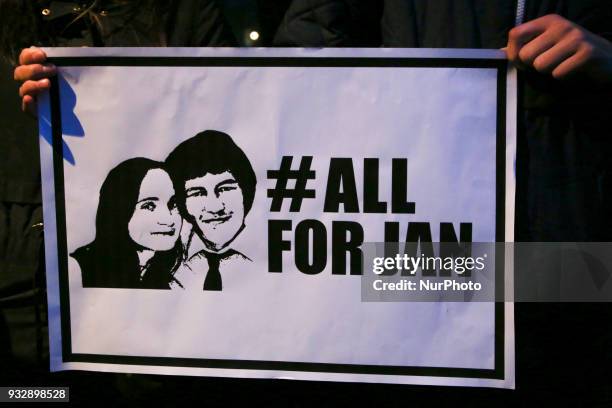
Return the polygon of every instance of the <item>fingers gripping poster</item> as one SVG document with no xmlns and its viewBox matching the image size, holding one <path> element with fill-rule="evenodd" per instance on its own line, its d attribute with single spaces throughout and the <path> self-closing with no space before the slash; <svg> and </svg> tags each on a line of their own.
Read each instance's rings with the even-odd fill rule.
<svg viewBox="0 0 612 408">
<path fill-rule="evenodd" d="M 514 387 L 514 332 L 512 303 L 500 301 L 373 301 L 364 298 L 364 290 L 380 290 L 380 281 L 372 286 L 364 279 L 389 259 L 371 262 L 365 255 L 367 245 L 387 242 L 424 244 L 441 241 L 492 242 L 513 241 L 516 98 L 514 78 L 500 52 L 467 50 L 149 49 L 89 49 L 47 48 L 46 53 L 59 70 L 49 93 L 39 97 L 39 113 L 51 357 L 51 369 L 238 377 L 468 386 Z M 512 271 L 508 258 L 496 253 L 494 287 L 508 289 Z M 411 277 L 415 282 L 426 274 L 423 264 Z"/>
</svg>

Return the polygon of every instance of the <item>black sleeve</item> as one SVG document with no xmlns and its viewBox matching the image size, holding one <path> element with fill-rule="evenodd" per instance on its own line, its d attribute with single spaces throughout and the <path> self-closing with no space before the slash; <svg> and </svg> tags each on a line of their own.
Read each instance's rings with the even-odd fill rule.
<svg viewBox="0 0 612 408">
<path fill-rule="evenodd" d="M 526 21 L 531 20 L 549 14 L 558 14 L 596 34 L 612 40 L 612 1 L 608 0 L 540 0 L 539 1 L 526 1 Z"/>
<path fill-rule="evenodd" d="M 381 2 L 368 0 L 293 0 L 290 5 L 278 29 L 274 39 L 274 46 L 326 47 L 340 46 L 347 47 L 356 46 L 375 47 L 380 45 L 380 28 Z"/>
<path fill-rule="evenodd" d="M 230 30 L 228 25 L 215 0 L 179 0 L 174 2 L 168 21 L 167 27 L 168 39 L 168 46 L 193 46 L 195 47 L 236 46 L 236 41 Z"/>
<path fill-rule="evenodd" d="M 573 22 L 582 26 L 590 31 L 607 39 L 612 41 L 612 1 L 608 0 L 582 0 L 568 3 L 568 16 Z"/>
</svg>

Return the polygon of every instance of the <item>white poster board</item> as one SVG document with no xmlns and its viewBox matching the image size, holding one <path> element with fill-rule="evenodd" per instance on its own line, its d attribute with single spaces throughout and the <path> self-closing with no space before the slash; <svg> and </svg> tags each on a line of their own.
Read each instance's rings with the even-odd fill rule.
<svg viewBox="0 0 612 408">
<path fill-rule="evenodd" d="M 44 50 L 60 72 L 49 94 L 41 96 L 39 106 L 51 360 L 51 370 L 74 369 L 119 372 L 514 388 L 514 331 L 512 302 L 362 302 L 361 279 L 348 253 L 334 245 L 384 242 L 387 224 L 396 223 L 403 238 L 411 222 L 426 222 L 437 242 L 441 223 L 469 223 L 473 242 L 513 241 L 516 85 L 501 52 L 468 50 L 196 49 L 48 48 Z M 495 285 L 511 285 L 511 263 L 508 258 Z"/>
</svg>

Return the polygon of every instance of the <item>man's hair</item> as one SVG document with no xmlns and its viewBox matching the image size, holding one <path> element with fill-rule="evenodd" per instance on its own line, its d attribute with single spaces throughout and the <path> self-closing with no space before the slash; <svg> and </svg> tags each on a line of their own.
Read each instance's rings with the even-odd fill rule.
<svg viewBox="0 0 612 408">
<path fill-rule="evenodd" d="M 204 176 L 206 173 L 218 174 L 228 171 L 234 176 L 242 191 L 245 216 L 252 206 L 256 189 L 256 175 L 248 158 L 241 148 L 236 145 L 230 136 L 223 132 L 212 130 L 205 130 L 178 145 L 169 155 L 166 160 L 166 166 L 174 182 L 180 210 L 185 218 L 187 214 L 185 207 L 185 181 Z"/>
</svg>

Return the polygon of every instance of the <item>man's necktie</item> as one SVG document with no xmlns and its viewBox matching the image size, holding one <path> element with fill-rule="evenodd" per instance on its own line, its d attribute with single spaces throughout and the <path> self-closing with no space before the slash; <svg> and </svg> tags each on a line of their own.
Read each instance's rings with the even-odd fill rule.
<svg viewBox="0 0 612 408">
<path fill-rule="evenodd" d="M 218 291 L 222 291 L 222 281 L 220 272 L 219 268 L 222 255 L 212 253 L 208 252 L 204 252 L 209 266 L 207 274 L 204 281 L 203 290 Z"/>
</svg>

